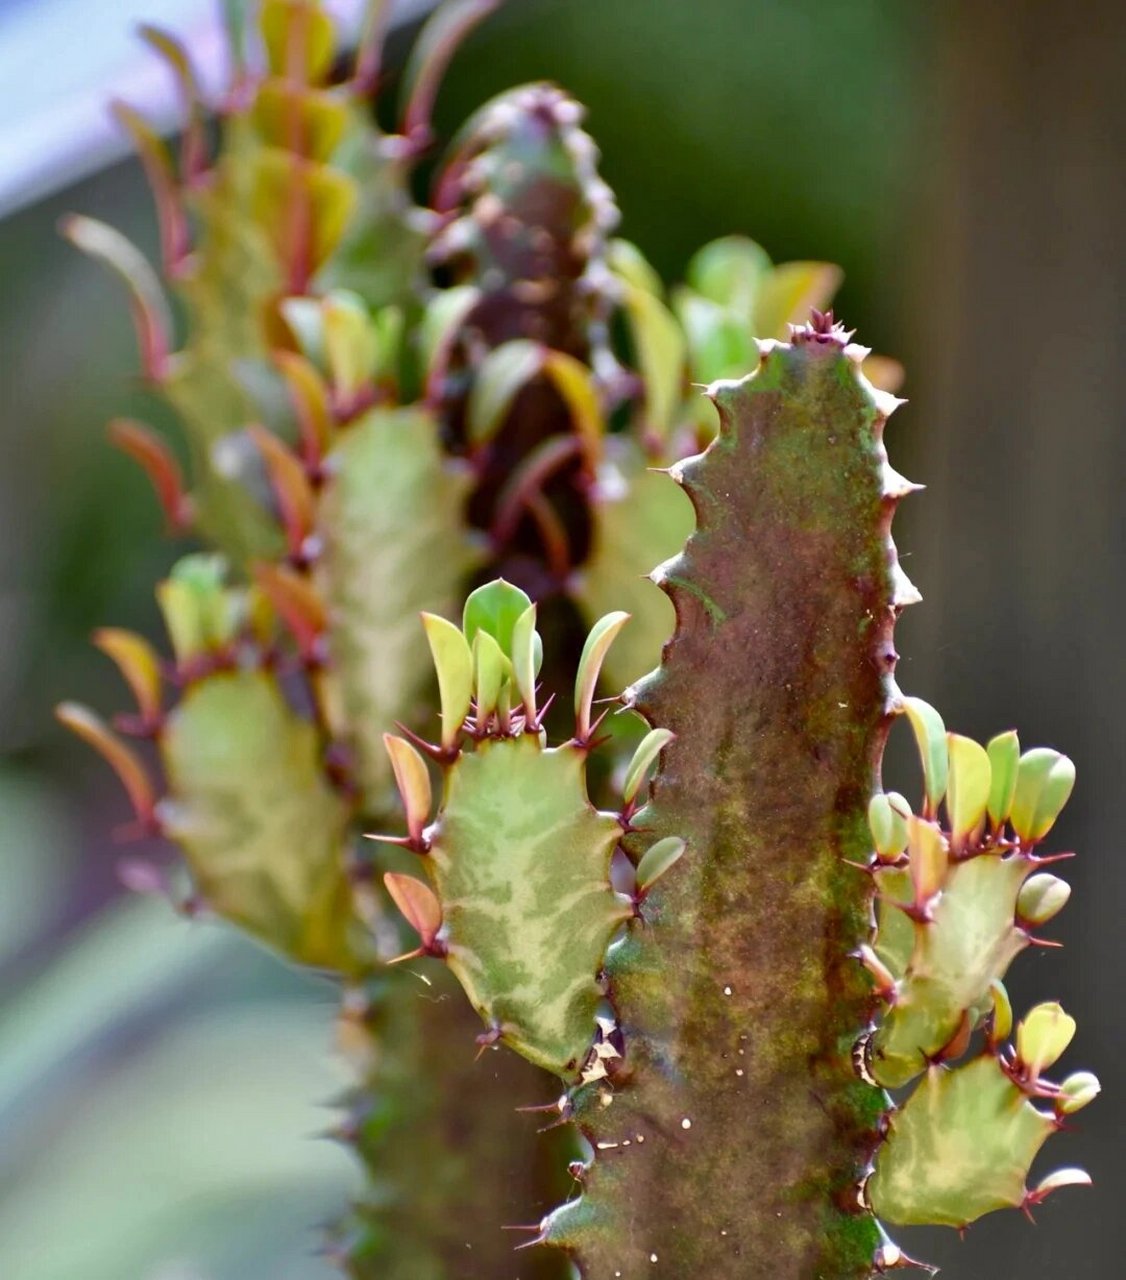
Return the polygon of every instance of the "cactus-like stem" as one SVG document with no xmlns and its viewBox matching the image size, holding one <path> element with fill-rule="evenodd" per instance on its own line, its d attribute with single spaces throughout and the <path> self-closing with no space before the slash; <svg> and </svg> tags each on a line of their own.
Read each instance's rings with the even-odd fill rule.
<svg viewBox="0 0 1126 1280">
<path fill-rule="evenodd" d="M 634 819 L 647 836 L 683 838 L 688 851 L 645 899 L 642 925 L 609 957 L 610 989 L 626 1047 L 612 1090 L 596 1086 L 575 1097 L 579 1124 L 596 1149 L 582 1195 L 545 1222 L 544 1237 L 573 1251 L 587 1275 L 770 1275 L 780 1280 L 867 1277 L 880 1244 L 876 1224 L 857 1206 L 855 1188 L 876 1142 L 882 1096 L 855 1075 L 849 1055 L 856 1030 L 868 1021 L 871 992 L 849 954 L 865 937 L 872 885 L 847 862 L 868 856 L 867 808 L 895 698 L 892 623 L 913 594 L 897 570 L 889 522 L 906 485 L 887 465 L 882 428 L 895 402 L 874 391 L 857 371 L 864 353 L 820 317 L 786 345 L 766 343 L 755 375 L 710 389 L 722 418 L 718 440 L 676 472 L 697 511 L 697 529 L 681 555 L 658 572 L 677 610 L 678 626 L 661 668 L 636 691 L 633 702 L 651 722 L 674 731 L 649 803 Z"/>
</svg>

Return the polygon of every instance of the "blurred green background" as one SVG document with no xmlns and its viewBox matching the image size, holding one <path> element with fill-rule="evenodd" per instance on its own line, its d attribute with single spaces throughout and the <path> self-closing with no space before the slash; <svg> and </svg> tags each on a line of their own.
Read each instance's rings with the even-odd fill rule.
<svg viewBox="0 0 1126 1280">
<path fill-rule="evenodd" d="M 906 362 L 910 402 L 888 430 L 894 465 L 930 487 L 898 516 L 895 537 L 926 602 L 900 624 L 901 685 L 939 705 L 951 726 L 979 737 L 1017 723 L 1028 743 L 1055 744 L 1077 760 L 1080 784 L 1058 831 L 1077 894 L 1054 932 L 1067 949 L 1019 958 L 1010 983 L 1016 1004 L 1058 997 L 1081 1021 L 1069 1064 L 1096 1069 L 1107 1093 L 1052 1150 L 1051 1163 L 1083 1163 L 1096 1178 L 1093 1192 L 1065 1192 L 1040 1210 L 1035 1231 L 1014 1214 L 986 1218 L 961 1244 L 952 1233 L 898 1233 L 958 1280 L 1095 1280 L 1125 1272 L 1126 1104 L 1122 986 L 1126 871 L 1118 828 L 1126 749 L 1124 442 L 1126 379 L 1118 314 L 1126 291 L 1126 76 L 1126 9 L 1116 0 L 907 3 L 896 0 L 513 0 L 461 53 L 439 103 L 445 136 L 485 96 L 523 79 L 551 77 L 583 99 L 630 236 L 672 281 L 695 246 L 727 231 L 752 234 L 777 258 L 827 257 L 847 270 L 838 311 L 863 341 Z M 143 479 L 104 442 L 110 414 L 160 415 L 135 384 L 136 355 L 125 307 L 110 281 L 57 239 L 55 219 L 71 208 L 110 220 L 151 250 L 156 242 L 150 203 L 136 164 L 122 163 L 0 222 L 0 876 L 0 1276 L 17 1280 L 310 1280 L 331 1274 L 315 1256 L 317 1225 L 345 1201 L 355 1177 L 332 1145 L 309 1140 L 331 1117 L 323 1106 L 341 1083 L 330 1055 L 332 993 L 210 925 L 183 921 L 118 889 L 111 832 L 125 805 L 104 768 L 53 725 L 51 705 L 66 695 L 109 709 L 121 699 L 115 676 L 85 641 L 91 628 L 110 621 L 157 634 L 151 584 L 174 557 Z M 127 24 L 144 5 L 87 0 L 91 25 Z"/>
</svg>

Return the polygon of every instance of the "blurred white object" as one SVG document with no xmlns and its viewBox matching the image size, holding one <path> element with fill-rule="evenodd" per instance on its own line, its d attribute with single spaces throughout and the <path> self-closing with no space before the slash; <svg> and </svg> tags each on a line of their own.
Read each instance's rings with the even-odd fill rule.
<svg viewBox="0 0 1126 1280">
<path fill-rule="evenodd" d="M 166 66 L 135 36 L 138 24 L 149 23 L 167 28 L 187 45 L 206 95 L 214 99 L 227 81 L 227 63 L 219 0 L 0 0 L 0 217 L 44 197 L 117 160 L 131 148 L 106 110 L 111 98 L 123 98 L 149 118 L 164 133 L 179 124 L 174 86 Z M 327 0 L 326 7 L 338 17 L 345 34 L 356 32 L 366 0 Z M 397 25 L 411 20 L 433 7 L 435 0 L 398 0 L 392 19 Z"/>
</svg>

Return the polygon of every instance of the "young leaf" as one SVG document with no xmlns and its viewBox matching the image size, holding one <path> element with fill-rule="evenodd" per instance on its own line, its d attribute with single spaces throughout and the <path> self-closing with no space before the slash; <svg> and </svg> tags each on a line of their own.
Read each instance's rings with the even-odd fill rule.
<svg viewBox="0 0 1126 1280">
<path fill-rule="evenodd" d="M 462 631 L 446 619 L 432 613 L 422 613 L 422 620 L 433 659 L 438 681 L 442 724 L 442 746 L 447 751 L 454 748 L 471 706 L 474 678 L 473 655 Z"/>
<path fill-rule="evenodd" d="M 1014 796 L 1020 756 L 1019 740 L 1016 731 L 1011 730 L 993 737 L 987 746 L 991 769 L 991 787 L 987 808 L 993 827 L 998 828 L 1008 820 Z"/>
<path fill-rule="evenodd" d="M 669 729 L 657 728 L 650 731 L 637 747 L 626 773 L 622 791 L 625 802 L 630 805 L 635 799 L 645 779 L 647 773 L 662 751 L 676 736 Z"/>
<path fill-rule="evenodd" d="M 676 837 L 665 837 L 652 845 L 641 858 L 636 868 L 637 886 L 639 894 L 644 894 L 673 866 L 679 861 L 685 851 L 686 842 Z"/>
<path fill-rule="evenodd" d="M 591 710 L 595 691 L 605 657 L 616 636 L 630 618 L 629 614 L 618 611 L 606 615 L 595 624 L 587 637 L 578 667 L 575 690 L 576 738 L 581 744 L 589 739 L 591 726 Z"/>
<path fill-rule="evenodd" d="M 391 734 L 384 734 L 384 743 L 390 758 L 396 782 L 403 804 L 409 833 L 412 841 L 417 845 L 422 845 L 423 831 L 429 820 L 432 801 L 431 783 L 427 766 L 419 752 L 405 739 Z"/>
<path fill-rule="evenodd" d="M 978 834 L 985 818 L 991 786 L 991 765 L 986 749 L 968 737 L 949 733 L 947 739 L 949 770 L 946 806 L 954 850 L 959 851 Z"/>
<path fill-rule="evenodd" d="M 934 818 L 947 789 L 948 775 L 948 752 L 945 726 L 939 713 L 922 699 L 909 697 L 903 699 L 903 709 L 911 725 L 916 741 L 924 773 L 926 805 L 923 817 Z"/>
<path fill-rule="evenodd" d="M 441 904 L 429 886 L 416 877 L 400 873 L 389 872 L 384 875 L 384 882 L 388 892 L 403 916 L 420 937 L 423 949 L 427 951 L 432 948 L 442 924 Z"/>
<path fill-rule="evenodd" d="M 503 579 L 497 579 L 476 589 L 467 598 L 463 612 L 463 630 L 467 641 L 472 645 L 478 632 L 484 631 L 494 639 L 506 657 L 511 657 L 513 632 L 517 619 L 530 607 L 531 601 L 525 593 Z"/>
<path fill-rule="evenodd" d="M 1051 829 L 1071 794 L 1076 776 L 1075 766 L 1069 758 L 1049 748 L 1036 748 L 1025 753 L 1020 759 L 1012 805 L 1011 820 L 1014 831 L 1023 841 L 1036 842 L 1044 838 Z"/>
</svg>

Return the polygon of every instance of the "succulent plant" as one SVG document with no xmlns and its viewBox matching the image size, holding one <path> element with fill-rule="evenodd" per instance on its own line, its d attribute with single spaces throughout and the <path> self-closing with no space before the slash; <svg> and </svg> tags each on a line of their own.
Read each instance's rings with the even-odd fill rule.
<svg viewBox="0 0 1126 1280">
<path fill-rule="evenodd" d="M 984 747 L 947 731 L 936 711 L 895 688 L 894 620 L 919 595 L 898 568 L 890 519 L 912 486 L 889 466 L 882 439 L 899 367 L 858 347 L 824 307 L 840 276 L 826 263 L 773 264 L 753 241 L 732 237 L 704 246 L 670 295 L 637 248 L 613 236 L 619 215 L 576 103 L 554 85 L 531 84 L 502 95 L 474 114 L 437 167 L 429 209 L 410 196 L 411 168 L 432 142 L 431 109 L 445 63 L 492 0 L 443 6 L 418 38 L 395 135 L 372 123 L 387 6 L 374 3 L 359 51 L 341 76 L 331 21 L 315 0 L 262 0 L 258 60 L 235 22 L 236 69 L 213 162 L 188 60 L 167 35 L 148 33 L 176 69 L 192 106 L 177 175 L 163 144 L 125 107 L 117 113 L 136 138 L 157 195 L 166 279 L 183 300 L 187 335 L 176 352 L 162 283 L 136 250 L 100 223 L 72 218 L 69 236 L 120 271 L 129 284 L 147 378 L 180 413 L 192 455 L 190 495 L 168 448 L 138 423 L 116 423 L 114 439 L 146 467 L 174 530 L 195 532 L 213 551 L 184 558 L 157 591 L 174 655 L 165 663 L 142 637 L 107 628 L 95 639 L 120 668 L 139 705 L 117 728 L 151 740 L 166 782 L 161 797 L 144 758 L 90 711 L 67 703 L 59 717 L 105 755 L 130 792 L 138 827 L 177 843 L 194 885 L 182 907 L 214 912 L 293 961 L 332 974 L 342 990 L 341 1042 L 357 1070 L 338 1135 L 358 1149 L 372 1193 L 330 1236 L 329 1252 L 351 1276 L 433 1280 L 460 1275 L 467 1232 L 478 1242 L 473 1275 L 515 1268 L 493 1227 L 526 1183 L 577 1180 L 582 1189 L 529 1230 L 537 1274 L 561 1276 L 567 1254 L 584 1276 L 745 1275 L 853 1280 L 910 1263 L 882 1223 L 967 1224 L 995 1207 L 1025 1207 L 1086 1175 L 1066 1169 L 1026 1189 L 1029 1164 L 1054 1129 L 1099 1092 L 1089 1072 L 1047 1081 L 1075 1026 L 1057 1005 L 1039 1005 L 1013 1030 L 1004 972 L 1069 896 L 1040 849 L 1075 781 L 1067 758 L 1003 734 Z M 925 774 L 919 811 L 879 786 L 884 738 L 900 713 L 913 726 Z M 513 1090 L 551 1088 L 550 1123 L 564 1132 L 553 1178 L 512 1116 Z M 164 886 L 165 874 L 131 866 L 133 884 Z M 574 686 L 573 719 L 551 696 Z"/>
</svg>

